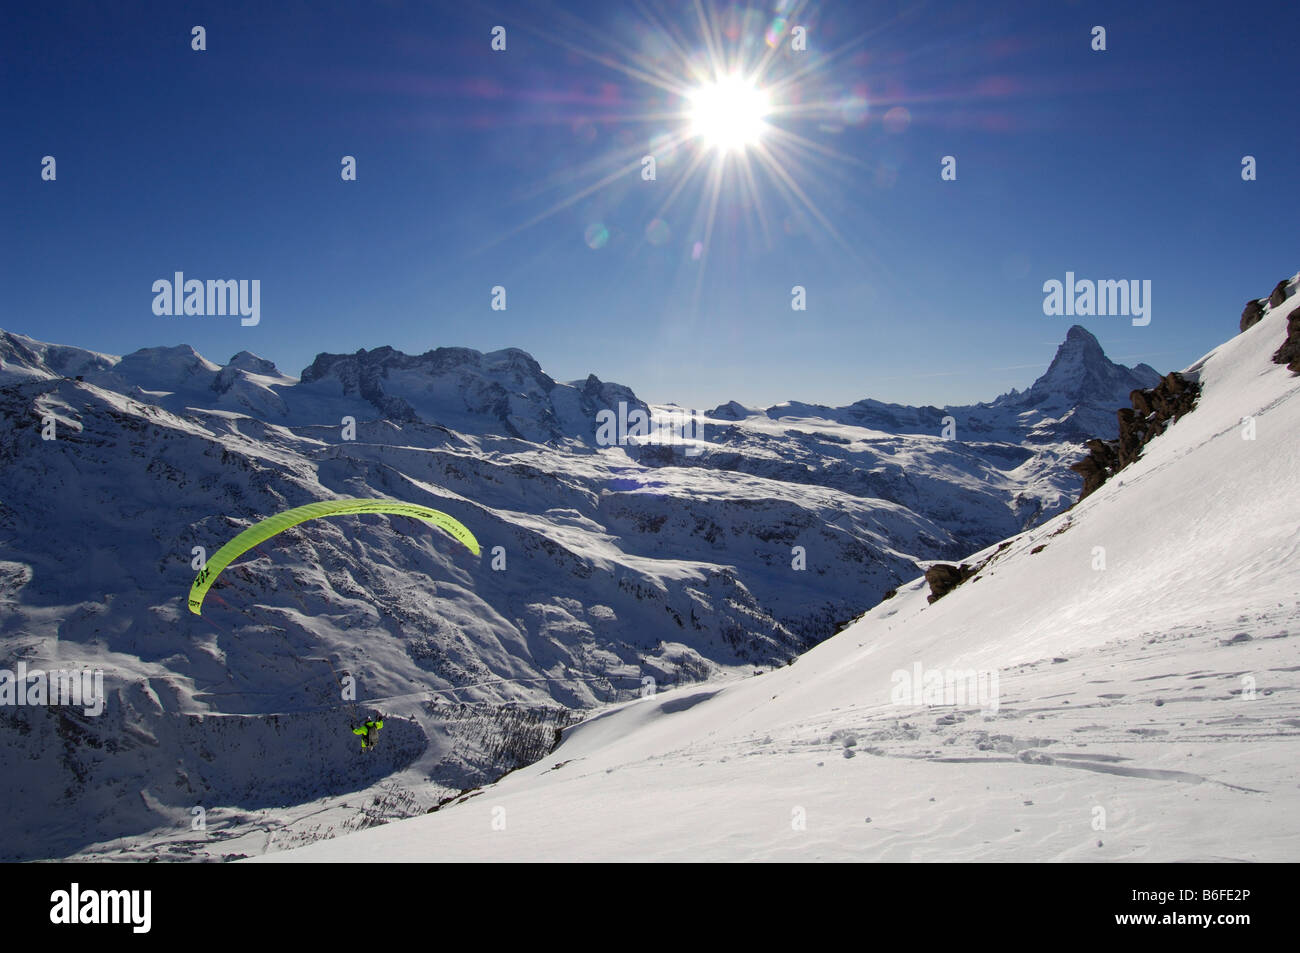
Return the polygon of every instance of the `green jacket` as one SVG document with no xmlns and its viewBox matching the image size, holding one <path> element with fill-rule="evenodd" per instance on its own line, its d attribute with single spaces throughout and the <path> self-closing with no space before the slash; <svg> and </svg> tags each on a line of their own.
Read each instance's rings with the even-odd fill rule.
<svg viewBox="0 0 1300 953">
<path fill-rule="evenodd" d="M 353 733 L 366 738 L 372 730 L 375 731 L 382 729 L 384 724 L 382 720 L 376 721 L 366 721 L 362 726 L 352 729 Z"/>
</svg>

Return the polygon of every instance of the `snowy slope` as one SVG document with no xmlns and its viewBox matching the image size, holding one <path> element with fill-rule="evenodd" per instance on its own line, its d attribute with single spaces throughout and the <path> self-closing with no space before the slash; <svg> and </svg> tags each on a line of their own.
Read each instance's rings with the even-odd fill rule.
<svg viewBox="0 0 1300 953">
<path fill-rule="evenodd" d="M 1197 408 L 1147 447 L 1142 458 L 1071 511 L 978 556 L 998 556 L 979 576 L 932 605 L 920 578 L 785 669 L 661 694 L 605 710 L 569 731 L 556 752 L 483 791 L 421 818 L 263 858 L 286 861 L 613 859 L 692 860 L 1295 860 L 1300 853 L 1300 412 L 1297 376 L 1271 361 L 1295 298 L 1190 368 L 1205 388 Z M 892 697 L 895 674 L 915 667 L 998 672 L 998 703 L 924 705 Z M 1253 419 L 1256 439 L 1243 439 L 1243 418 Z"/>
</svg>

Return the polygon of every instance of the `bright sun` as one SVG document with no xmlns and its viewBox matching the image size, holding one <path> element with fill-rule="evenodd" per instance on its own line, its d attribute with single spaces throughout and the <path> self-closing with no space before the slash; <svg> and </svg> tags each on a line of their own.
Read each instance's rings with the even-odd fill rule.
<svg viewBox="0 0 1300 953">
<path fill-rule="evenodd" d="M 712 83 L 699 88 L 689 95 L 690 134 L 702 138 L 707 145 L 723 153 L 743 150 L 758 143 L 767 127 L 765 118 L 770 111 L 770 100 L 765 92 L 739 75 L 721 76 Z"/>
</svg>

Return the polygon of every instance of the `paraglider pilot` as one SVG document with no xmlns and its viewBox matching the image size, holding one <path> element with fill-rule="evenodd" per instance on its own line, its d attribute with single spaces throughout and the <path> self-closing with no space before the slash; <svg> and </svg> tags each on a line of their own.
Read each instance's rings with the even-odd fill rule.
<svg viewBox="0 0 1300 953">
<path fill-rule="evenodd" d="M 366 721 L 361 726 L 352 728 L 353 733 L 361 736 L 361 744 L 363 751 L 373 746 L 377 738 L 377 734 L 378 730 L 382 729 L 384 724 L 382 717 L 376 717 Z"/>
</svg>

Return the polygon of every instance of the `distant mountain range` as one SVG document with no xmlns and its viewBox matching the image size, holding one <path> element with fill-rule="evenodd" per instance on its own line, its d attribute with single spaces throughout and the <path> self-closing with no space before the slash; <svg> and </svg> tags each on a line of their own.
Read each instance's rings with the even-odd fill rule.
<svg viewBox="0 0 1300 953">
<path fill-rule="evenodd" d="M 224 366 L 211 362 L 189 347 L 146 348 L 119 358 L 69 346 L 48 344 L 0 329 L 0 383 L 73 377 L 177 412 L 189 408 L 235 410 L 270 421 L 303 424 L 328 423 L 322 417 L 346 410 L 399 423 L 417 421 L 475 434 L 497 434 L 541 443 L 592 442 L 596 412 L 622 403 L 644 409 L 648 406 L 624 385 L 602 382 L 593 374 L 583 381 L 556 382 L 526 352 L 512 348 L 486 353 L 467 348 L 438 348 L 413 357 L 386 346 L 349 355 L 321 353 L 297 380 L 281 373 L 272 362 L 242 350 Z M 1077 324 L 1071 328 L 1046 373 L 1024 392 L 1012 391 L 989 403 L 943 407 L 913 407 L 865 399 L 841 408 L 791 401 L 764 409 L 749 409 L 733 401 L 715 408 L 706 416 L 733 422 L 751 417 L 819 419 L 897 434 L 939 435 L 944 416 L 956 415 L 964 435 L 1016 441 L 1082 440 L 1115 430 L 1114 407 L 1133 389 L 1152 386 L 1161 376 L 1145 363 L 1131 369 L 1109 361 L 1093 334 Z"/>
</svg>

